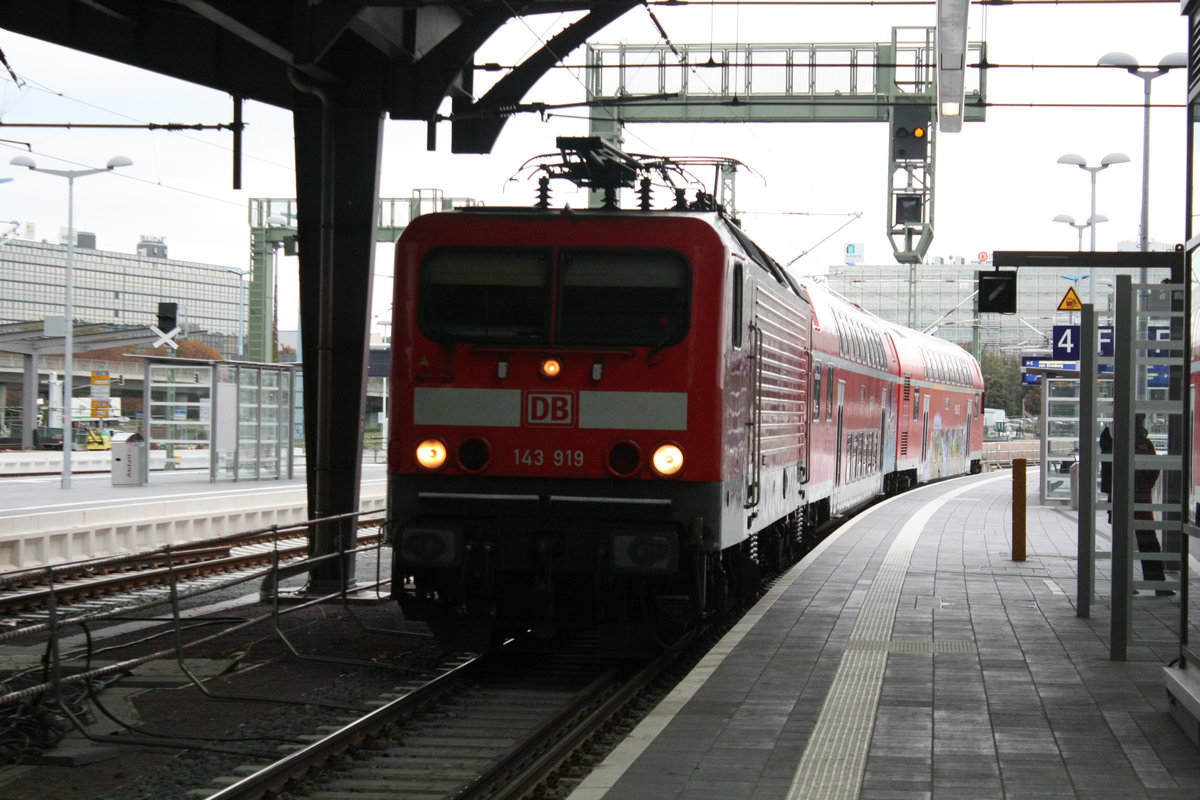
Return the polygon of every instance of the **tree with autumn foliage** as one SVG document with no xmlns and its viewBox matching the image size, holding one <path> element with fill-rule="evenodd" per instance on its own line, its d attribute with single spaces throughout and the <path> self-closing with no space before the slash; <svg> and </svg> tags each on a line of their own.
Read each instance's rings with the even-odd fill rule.
<svg viewBox="0 0 1200 800">
<path fill-rule="evenodd" d="M 165 345 L 157 348 L 147 349 L 147 355 L 207 360 L 224 360 L 224 356 L 221 352 L 210 346 L 199 341 L 183 340 L 178 342 L 179 346 L 178 350 L 173 351 Z"/>
<path fill-rule="evenodd" d="M 200 341 L 180 340 L 178 350 L 173 351 L 165 345 L 157 348 L 151 348 L 143 346 L 123 346 L 76 353 L 77 358 L 101 361 L 141 361 L 141 356 L 173 357 L 206 360 L 224 360 L 223 353 Z"/>
</svg>

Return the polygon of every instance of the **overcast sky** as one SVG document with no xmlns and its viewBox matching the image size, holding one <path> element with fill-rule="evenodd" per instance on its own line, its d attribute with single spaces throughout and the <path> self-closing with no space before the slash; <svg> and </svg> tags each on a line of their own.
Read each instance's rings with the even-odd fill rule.
<svg viewBox="0 0 1200 800">
<path fill-rule="evenodd" d="M 1046 66 L 990 70 L 987 100 L 1018 106 L 988 109 L 986 122 L 965 124 L 959 134 L 941 134 L 937 143 L 935 236 L 929 255 L 975 257 L 999 249 L 1076 249 L 1077 231 L 1051 219 L 1065 213 L 1082 222 L 1089 214 L 1089 178 L 1083 170 L 1055 163 L 1060 155 L 1074 151 L 1094 164 L 1110 152 L 1125 152 L 1132 160 L 1099 174 L 1097 211 L 1112 221 L 1097 228 L 1097 249 L 1116 249 L 1118 241 L 1137 239 L 1140 209 L 1143 83 L 1121 70 L 1051 68 L 1055 65 L 1090 65 L 1112 50 L 1128 52 L 1146 66 L 1187 47 L 1186 22 L 1177 3 L 1115 3 L 971 7 L 968 40 L 987 40 L 989 63 Z M 56 241 L 67 222 L 65 181 L 6 165 L 11 157 L 28 151 L 43 168 L 101 167 L 113 154 L 132 157 L 134 166 L 76 181 L 75 227 L 96 233 L 100 249 L 132 253 L 141 234 L 165 236 L 171 257 L 242 268 L 248 266 L 247 204 L 251 197 L 295 197 L 290 113 L 252 102 L 246 107 L 244 189 L 232 191 L 230 134 L 7 127 L 0 145 L 0 176 L 14 179 L 0 188 L 0 220 L 35 224 L 37 238 Z M 842 262 L 846 243 L 863 243 L 868 264 L 894 263 L 885 229 L 888 198 L 888 130 L 884 123 L 630 125 L 624 147 L 632 152 L 739 158 L 758 173 L 739 177 L 738 200 L 746 228 L 777 258 L 799 272 L 819 272 Z M 0 46 L 24 87 L 0 72 L 0 122 L 26 122 L 229 122 L 232 103 L 227 95 L 0 31 Z M 532 203 L 533 186 L 507 182 L 528 157 L 553 150 L 555 136 L 586 134 L 586 120 L 567 115 L 516 118 L 507 124 L 492 155 L 450 155 L 448 124 L 439 125 L 439 152 L 426 152 L 424 122 L 387 122 L 380 195 L 407 198 L 415 188 L 436 188 L 453 197 L 474 197 L 491 205 Z M 887 42 L 893 26 L 934 25 L 935 6 L 689 6 L 652 8 L 673 43 Z M 1152 112 L 1150 238 L 1171 243 L 1184 240 L 1185 128 L 1183 108 L 1160 108 Z M 556 14 L 514 21 L 480 52 L 477 60 L 513 64 L 563 24 Z M 645 8 L 638 7 L 593 38 L 596 43 L 654 44 L 660 37 Z M 526 97 L 526 101 L 574 102 L 583 100 L 582 71 L 556 70 Z M 1153 82 L 1153 103 L 1182 106 L 1186 98 L 1185 70 L 1177 70 Z M 281 270 L 280 328 L 295 327 L 295 265 L 287 258 Z M 382 318 L 390 303 L 391 254 L 380 246 L 373 313 Z M 1030 108 L 1051 103 L 1132 104 L 1127 108 Z M 566 59 L 582 65 L 582 48 Z"/>
</svg>

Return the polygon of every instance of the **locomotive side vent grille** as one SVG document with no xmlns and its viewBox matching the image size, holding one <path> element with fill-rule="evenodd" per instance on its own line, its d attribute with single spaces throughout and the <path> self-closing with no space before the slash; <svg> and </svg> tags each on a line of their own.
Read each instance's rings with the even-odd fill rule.
<svg viewBox="0 0 1200 800">
<path fill-rule="evenodd" d="M 906 431 L 901 433 L 900 442 L 900 456 L 907 456 L 908 452 L 908 432 Z"/>
</svg>

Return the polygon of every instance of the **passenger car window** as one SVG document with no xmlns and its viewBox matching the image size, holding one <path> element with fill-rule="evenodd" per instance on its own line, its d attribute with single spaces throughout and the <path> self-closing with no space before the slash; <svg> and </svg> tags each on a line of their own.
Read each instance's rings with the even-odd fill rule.
<svg viewBox="0 0 1200 800">
<path fill-rule="evenodd" d="M 816 363 L 813 368 L 813 411 L 812 418 L 814 422 L 819 422 L 821 414 L 822 376 L 822 363 Z"/>
</svg>

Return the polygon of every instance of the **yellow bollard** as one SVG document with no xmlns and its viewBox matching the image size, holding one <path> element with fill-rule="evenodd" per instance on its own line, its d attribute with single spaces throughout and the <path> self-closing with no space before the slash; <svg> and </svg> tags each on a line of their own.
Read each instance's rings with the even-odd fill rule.
<svg viewBox="0 0 1200 800">
<path fill-rule="evenodd" d="M 1026 470 L 1027 460 L 1023 458 L 1014 458 L 1012 464 L 1012 561 L 1026 561 Z"/>
</svg>

